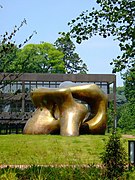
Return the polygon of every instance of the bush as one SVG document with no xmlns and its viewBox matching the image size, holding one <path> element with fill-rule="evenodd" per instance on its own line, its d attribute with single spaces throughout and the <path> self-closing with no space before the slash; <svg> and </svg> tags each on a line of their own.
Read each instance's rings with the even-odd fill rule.
<svg viewBox="0 0 135 180">
<path fill-rule="evenodd" d="M 112 179 L 120 177 L 126 170 L 127 159 L 127 155 L 123 146 L 120 140 L 120 135 L 117 135 L 114 131 L 110 137 L 109 136 L 109 141 L 107 143 L 105 147 L 105 151 L 102 154 L 101 158 L 103 165 L 105 169 L 104 173 L 107 178 Z"/>
</svg>

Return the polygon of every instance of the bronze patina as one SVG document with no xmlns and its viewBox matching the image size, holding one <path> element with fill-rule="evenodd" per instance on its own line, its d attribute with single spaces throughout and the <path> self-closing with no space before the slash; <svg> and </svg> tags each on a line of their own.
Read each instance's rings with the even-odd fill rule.
<svg viewBox="0 0 135 180">
<path fill-rule="evenodd" d="M 40 88 L 36 89 L 31 92 L 31 96 L 34 106 L 35 104 L 36 109 L 31 118 L 27 122 L 24 128 L 24 134 L 60 134 L 63 136 L 77 136 L 80 134 L 104 134 L 106 129 L 106 124 L 107 116 L 106 118 L 107 102 L 107 97 L 105 93 L 95 84 L 89 84 L 85 85 L 80 85 L 68 87 L 52 88 Z"/>
</svg>

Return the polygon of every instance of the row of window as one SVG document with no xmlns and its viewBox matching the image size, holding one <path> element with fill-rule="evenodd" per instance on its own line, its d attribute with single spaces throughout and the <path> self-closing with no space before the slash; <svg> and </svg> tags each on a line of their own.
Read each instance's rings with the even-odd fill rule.
<svg viewBox="0 0 135 180">
<path fill-rule="evenodd" d="M 5 102 L 7 101 L 1 101 L 0 106 L 0 112 L 23 112 L 21 111 L 28 112 L 32 112 L 36 109 L 35 108 L 31 101 L 25 101 L 24 111 L 23 109 L 22 111 L 22 102 L 20 101 L 11 101 L 13 102 L 9 101 Z"/>
<path fill-rule="evenodd" d="M 5 82 L 2 85 L 1 83 L 0 91 L 3 93 L 15 93 L 15 94 L 19 93 L 24 92 L 29 94 L 33 89 L 42 87 L 53 88 L 63 87 L 75 85 L 73 83 L 69 81 L 61 82 L 30 82 L 32 81 L 26 82 L 24 84 L 20 81 L 17 82 L 13 82 L 9 84 Z M 27 100 L 23 101 L 25 102 L 23 104 L 21 99 L 17 101 L 12 101 L 8 100 L 6 101 L 0 100 L 0 112 L 23 112 L 21 111 L 28 112 L 32 112 L 34 111 L 34 107 L 31 101 Z M 76 82 L 76 85 L 85 84 L 97 84 L 107 95 L 110 91 L 109 88 L 110 88 L 106 82 Z M 23 88 L 23 92 L 22 90 Z"/>
<path fill-rule="evenodd" d="M 14 82 L 9 84 L 5 82 L 1 84 L 0 91 L 4 93 L 17 93 L 21 92 L 20 93 L 25 91 L 26 93 L 31 91 L 32 90 L 36 88 L 44 87 L 51 88 L 57 88 L 63 84 L 62 82 L 25 82 L 24 84 L 24 88 L 22 82 L 17 81 L 19 82 Z M 108 88 L 107 83 L 103 82 L 77 82 L 78 86 L 80 84 L 93 84 L 93 83 L 98 85 L 105 93 L 108 93 L 109 92 Z M 67 83 L 65 82 L 64 82 L 65 84 Z M 24 89 L 24 90 L 21 89 L 25 88 Z"/>
</svg>

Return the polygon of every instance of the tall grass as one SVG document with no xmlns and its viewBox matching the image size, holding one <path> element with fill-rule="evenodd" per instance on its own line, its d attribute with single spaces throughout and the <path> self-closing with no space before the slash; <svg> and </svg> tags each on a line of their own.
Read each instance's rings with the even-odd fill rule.
<svg viewBox="0 0 135 180">
<path fill-rule="evenodd" d="M 60 168 L 42 167 L 32 166 L 32 167 L 25 169 L 12 169 L 10 168 L 0 169 L 0 180 L 76 180 L 80 179 L 87 180 L 89 179 L 94 180 L 98 177 L 98 179 L 103 179 L 101 178 L 102 176 L 101 169 L 94 166 L 92 166 L 88 168 L 80 168 L 78 167 L 74 168 L 68 167 L 64 168 Z"/>
<path fill-rule="evenodd" d="M 85 168 L 77 167 L 73 168 L 69 167 L 62 168 L 58 167 L 53 167 L 55 168 L 49 167 L 34 166 L 24 169 L 12 168 L 8 168 L 0 169 L 0 180 L 80 180 L 78 179 L 85 180 L 111 180 L 103 173 L 103 169 L 102 168 L 92 165 L 88 167 L 90 168 Z M 119 180 L 134 180 L 135 174 L 135 168 L 133 168 L 132 171 L 126 171 L 120 178 L 119 176 Z M 116 178 L 113 178 L 113 180 L 116 180 Z"/>
</svg>

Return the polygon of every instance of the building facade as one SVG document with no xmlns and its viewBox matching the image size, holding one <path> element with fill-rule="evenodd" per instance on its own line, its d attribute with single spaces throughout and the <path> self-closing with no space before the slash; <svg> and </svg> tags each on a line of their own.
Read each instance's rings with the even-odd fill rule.
<svg viewBox="0 0 135 180">
<path fill-rule="evenodd" d="M 33 89 L 41 87 L 53 88 L 57 88 L 61 85 L 60 84 L 66 81 L 70 81 L 74 83 L 81 84 L 91 84 L 93 83 L 98 85 L 108 96 L 109 101 L 113 101 L 114 103 L 114 109 L 116 109 L 116 76 L 113 74 L 57 74 L 27 73 L 22 74 L 6 73 L 1 73 L 0 76 L 0 134 L 15 133 L 21 133 L 24 126 L 26 122 L 31 116 L 35 108 L 32 103 L 30 96 L 30 93 Z"/>
</svg>

